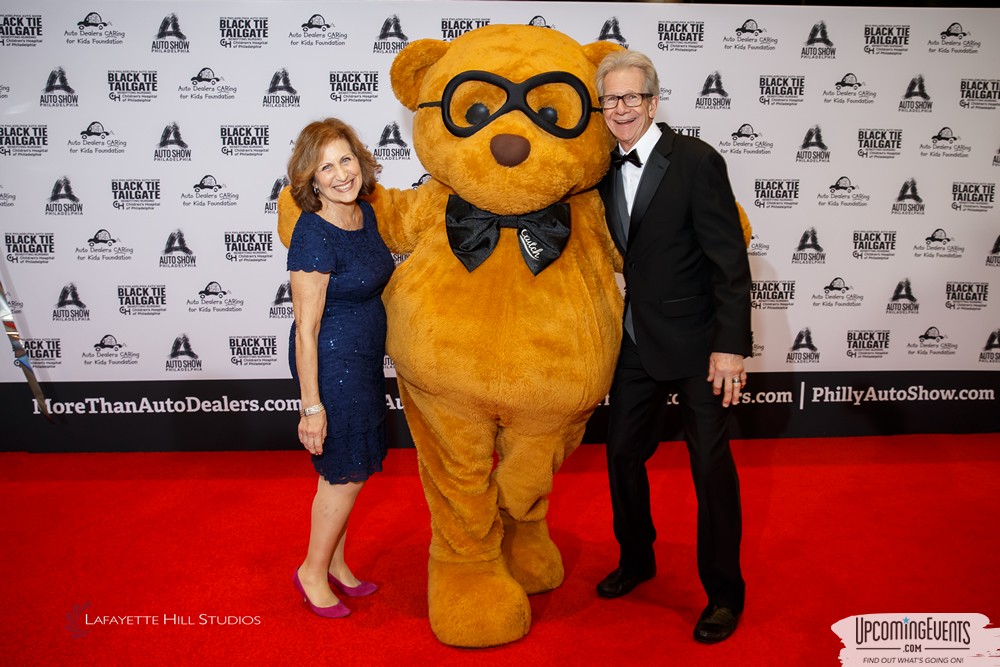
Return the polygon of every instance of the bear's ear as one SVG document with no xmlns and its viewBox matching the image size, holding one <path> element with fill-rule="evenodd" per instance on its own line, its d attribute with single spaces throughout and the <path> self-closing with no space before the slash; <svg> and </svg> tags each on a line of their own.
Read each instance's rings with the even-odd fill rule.
<svg viewBox="0 0 1000 667">
<path fill-rule="evenodd" d="M 609 41 L 600 41 L 582 46 L 585 55 L 595 66 L 599 66 L 604 57 L 611 53 L 624 50 L 620 45 Z"/>
<path fill-rule="evenodd" d="M 398 54 L 394 59 L 390 69 L 390 80 L 393 91 L 398 100 L 411 111 L 416 111 L 419 102 L 418 97 L 421 86 L 428 69 L 445 55 L 449 48 L 449 44 L 440 40 L 428 39 L 420 39 L 411 43 Z"/>
</svg>

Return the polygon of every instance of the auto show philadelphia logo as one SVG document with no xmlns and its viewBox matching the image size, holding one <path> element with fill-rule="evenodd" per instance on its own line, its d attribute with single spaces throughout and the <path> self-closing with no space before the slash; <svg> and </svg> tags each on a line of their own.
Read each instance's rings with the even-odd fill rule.
<svg viewBox="0 0 1000 667">
<path fill-rule="evenodd" d="M 803 140 L 796 153 L 795 161 L 801 163 L 830 163 L 831 151 L 824 141 L 821 126 L 815 125 L 809 128 L 804 136 Z"/>
<path fill-rule="evenodd" d="M 197 264 L 197 257 L 187 244 L 182 230 L 176 229 L 169 234 L 160 258 L 159 263 L 160 268 L 196 268 Z"/>
<path fill-rule="evenodd" d="M 190 53 L 190 42 L 182 30 L 176 13 L 172 13 L 163 17 L 151 46 L 151 53 Z"/>
<path fill-rule="evenodd" d="M 408 145 L 401 136 L 399 124 L 395 120 L 384 127 L 379 140 L 378 145 L 372 152 L 374 157 L 381 161 L 406 160 L 410 158 L 412 149 Z"/>
<path fill-rule="evenodd" d="M 170 372 L 199 372 L 202 370 L 203 362 L 199 357 L 192 347 L 189 337 L 185 332 L 176 337 L 171 346 L 165 366 L 165 371 Z"/>
<path fill-rule="evenodd" d="M 925 79 L 923 74 L 918 74 L 911 79 L 898 105 L 898 111 L 908 113 L 931 113 L 933 108 L 933 101 L 927 90 Z"/>
<path fill-rule="evenodd" d="M 60 66 L 50 72 L 39 99 L 39 106 L 49 108 L 66 108 L 79 106 L 79 96 L 71 84 L 64 68 Z"/>
<path fill-rule="evenodd" d="M 1000 329 L 990 330 L 986 342 L 980 353 L 979 360 L 982 363 L 987 363 L 1000 364 Z"/>
<path fill-rule="evenodd" d="M 409 43 L 408 37 L 403 31 L 398 15 L 393 15 L 386 18 L 373 45 L 373 54 L 390 54 L 395 55 L 405 48 Z"/>
<path fill-rule="evenodd" d="M 825 22 L 821 20 L 813 26 L 809 33 L 805 43 L 802 48 L 800 54 L 801 58 L 814 60 L 823 59 L 836 59 L 836 48 L 832 40 L 829 35 L 827 26 Z"/>
<path fill-rule="evenodd" d="M 995 665 L 1000 643 L 1000 628 L 991 627 L 988 616 L 975 613 L 882 613 L 847 617 L 832 625 L 831 629 L 840 639 L 843 645 L 839 655 L 841 664 L 848 667 L 870 664 L 930 664 Z"/>
<path fill-rule="evenodd" d="M 727 110 L 732 108 L 732 99 L 729 94 L 723 86 L 722 77 L 719 71 L 715 71 L 707 75 L 703 84 L 699 95 L 696 97 L 694 107 L 697 110 Z"/>
<path fill-rule="evenodd" d="M 290 281 L 285 281 L 278 286 L 273 299 L 269 304 L 269 310 L 268 315 L 269 319 L 292 319 L 294 316 L 292 304 L 291 288 Z"/>
<path fill-rule="evenodd" d="M 1000 235 L 998 235 L 992 246 L 992 248 L 986 256 L 985 265 L 986 267 L 1000 268 Z"/>
<path fill-rule="evenodd" d="M 77 287 L 73 282 L 65 285 L 60 291 L 57 302 L 52 312 L 52 322 L 77 322 L 90 320 L 90 311 L 86 304 L 80 298 Z"/>
<path fill-rule="evenodd" d="M 262 98 L 262 108 L 299 108 L 301 103 L 301 96 L 292 83 L 291 77 L 287 68 L 281 68 L 273 73 L 265 93 Z"/>
<path fill-rule="evenodd" d="M 70 180 L 67 176 L 63 176 L 55 181 L 45 206 L 45 215 L 83 215 L 83 204 L 73 190 Z"/>
<path fill-rule="evenodd" d="M 190 162 L 192 158 L 192 151 L 182 136 L 178 123 L 173 122 L 164 126 L 153 154 L 153 160 L 159 162 L 170 162 L 185 161 Z"/>
<path fill-rule="evenodd" d="M 913 292 L 911 282 L 909 278 L 905 278 L 898 282 L 886 307 L 885 314 L 892 315 L 915 315 L 919 314 L 920 305 L 916 297 Z"/>
</svg>

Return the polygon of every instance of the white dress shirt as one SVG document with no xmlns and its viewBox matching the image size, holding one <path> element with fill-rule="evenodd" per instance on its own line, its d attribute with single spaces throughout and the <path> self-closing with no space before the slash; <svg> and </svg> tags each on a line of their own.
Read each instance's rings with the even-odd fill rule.
<svg viewBox="0 0 1000 667">
<path fill-rule="evenodd" d="M 654 122 L 633 147 L 643 166 L 638 168 L 630 162 L 626 162 L 621 166 L 623 183 L 628 213 L 631 214 L 632 207 L 642 174 L 649 157 L 658 141 L 660 140 L 662 133 L 659 127 Z M 622 155 L 626 154 L 619 143 L 618 148 Z"/>
</svg>

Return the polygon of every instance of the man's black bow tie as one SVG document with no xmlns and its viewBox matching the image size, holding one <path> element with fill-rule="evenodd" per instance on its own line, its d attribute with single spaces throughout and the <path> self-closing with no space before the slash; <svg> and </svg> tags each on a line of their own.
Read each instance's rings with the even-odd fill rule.
<svg viewBox="0 0 1000 667">
<path fill-rule="evenodd" d="M 474 270 L 491 255 L 499 240 L 501 227 L 516 228 L 522 257 L 533 274 L 537 275 L 559 256 L 567 244 L 570 233 L 570 206 L 565 203 L 554 204 L 539 211 L 518 215 L 498 215 L 478 208 L 456 195 L 449 195 L 446 211 L 446 229 L 450 245 L 454 253 L 470 272 Z"/>
<path fill-rule="evenodd" d="M 642 168 L 642 162 L 634 149 L 624 156 L 623 157 L 617 148 L 611 152 L 611 165 L 616 168 L 620 168 L 625 162 L 629 162 L 638 167 Z"/>
</svg>

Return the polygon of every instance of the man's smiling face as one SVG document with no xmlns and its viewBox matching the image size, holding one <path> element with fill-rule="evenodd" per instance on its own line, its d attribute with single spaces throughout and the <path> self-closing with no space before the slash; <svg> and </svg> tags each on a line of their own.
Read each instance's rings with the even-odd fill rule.
<svg viewBox="0 0 1000 667">
<path fill-rule="evenodd" d="M 620 97 L 630 93 L 653 93 L 649 96 L 644 98 L 638 107 L 628 107 L 621 98 L 615 108 L 603 110 L 604 119 L 612 133 L 618 140 L 624 152 L 628 152 L 643 135 L 653 122 L 658 103 L 657 91 L 646 91 L 643 71 L 633 67 L 610 71 L 605 77 L 603 83 L 603 95 L 616 95 Z"/>
</svg>

